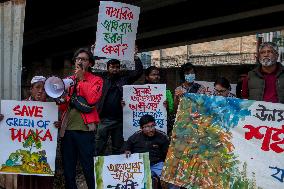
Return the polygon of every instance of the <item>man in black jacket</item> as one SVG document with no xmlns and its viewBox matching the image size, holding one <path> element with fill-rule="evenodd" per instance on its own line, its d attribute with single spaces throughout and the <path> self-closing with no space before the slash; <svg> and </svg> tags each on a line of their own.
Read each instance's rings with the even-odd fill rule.
<svg viewBox="0 0 284 189">
<path fill-rule="evenodd" d="M 145 115 L 140 118 L 139 122 L 141 130 L 137 132 L 130 136 L 126 143 L 125 150 L 126 157 L 129 157 L 133 153 L 140 153 L 149 152 L 150 163 L 150 167 L 152 176 L 160 178 L 161 176 L 163 166 L 167 153 L 169 145 L 169 139 L 167 135 L 163 132 L 155 128 L 156 125 L 154 117 L 150 115 Z M 170 184 L 167 186 L 171 189 L 176 189 L 180 187 Z"/>
<path fill-rule="evenodd" d="M 121 103 L 123 95 L 123 86 L 133 84 L 143 73 L 143 66 L 141 61 L 136 55 L 134 59 L 135 63 L 135 70 L 128 73 L 129 74 L 122 75 L 120 68 L 120 61 L 115 59 L 109 60 L 107 63 L 107 73 L 104 75 L 102 75 L 103 79 L 103 85 L 102 96 L 100 101 L 97 106 L 101 121 L 98 127 L 96 139 L 96 149 L 97 155 L 107 155 L 103 152 L 105 151 L 107 142 L 110 135 L 112 140 L 112 154 L 120 154 L 124 142 L 123 137 L 123 124 L 122 122 L 123 118 L 123 114 L 122 107 Z"/>
<path fill-rule="evenodd" d="M 156 123 L 155 125 L 155 120 L 153 116 L 147 114 L 147 115 L 142 116 L 139 121 L 140 127 L 141 130 L 136 132 L 131 136 L 129 138 L 126 143 L 125 152 L 128 156 L 132 153 L 140 153 L 149 152 L 149 155 L 151 168 L 157 164 L 164 161 L 166 157 L 167 152 L 169 145 L 169 139 L 167 135 L 163 132 L 159 130 L 155 129 Z"/>
</svg>

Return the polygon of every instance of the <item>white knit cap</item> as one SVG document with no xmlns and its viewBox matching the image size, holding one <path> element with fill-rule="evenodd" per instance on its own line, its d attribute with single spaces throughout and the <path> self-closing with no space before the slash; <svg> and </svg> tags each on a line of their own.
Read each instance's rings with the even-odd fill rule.
<svg viewBox="0 0 284 189">
<path fill-rule="evenodd" d="M 46 78 L 43 76 L 34 76 L 31 81 L 31 84 L 33 84 L 37 82 L 45 82 Z"/>
</svg>

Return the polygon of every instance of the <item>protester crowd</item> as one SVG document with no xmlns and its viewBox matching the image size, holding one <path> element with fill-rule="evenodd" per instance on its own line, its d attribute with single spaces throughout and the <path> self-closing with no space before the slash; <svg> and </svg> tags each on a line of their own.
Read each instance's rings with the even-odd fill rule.
<svg viewBox="0 0 284 189">
<path fill-rule="evenodd" d="M 149 152 L 151 170 L 153 179 L 158 181 L 161 176 L 162 169 L 170 142 L 172 125 L 168 124 L 168 133 L 165 133 L 156 128 L 155 118 L 150 115 L 145 115 L 140 118 L 140 131 L 136 132 L 126 141 L 124 141 L 123 134 L 123 108 L 124 104 L 123 93 L 123 86 L 132 84 L 143 75 L 143 68 L 142 63 L 139 58 L 135 54 L 135 70 L 126 73 L 122 73 L 119 60 L 114 59 L 107 61 L 107 71 L 102 76 L 96 73 L 92 73 L 90 68 L 95 64 L 94 58 L 90 50 L 86 49 L 80 49 L 74 53 L 73 61 L 75 65 L 74 75 L 70 77 L 76 81 L 76 85 L 69 88 L 65 96 L 55 100 L 60 108 L 61 119 L 53 124 L 60 129 L 61 145 L 63 160 L 65 187 L 69 189 L 77 188 L 76 183 L 76 168 L 77 162 L 79 159 L 89 189 L 95 188 L 94 165 L 93 157 L 115 154 L 124 154 L 128 157 L 133 153 Z M 242 77 L 241 83 L 238 87 L 237 96 L 239 98 L 250 99 L 275 103 L 279 102 L 284 103 L 284 71 L 283 67 L 277 60 L 279 55 L 277 45 L 270 42 L 264 42 L 259 46 L 258 53 L 258 58 L 256 68 L 252 70 Z M 181 66 L 180 71 L 181 83 L 173 93 L 168 89 L 166 91 L 166 101 L 163 103 L 167 110 L 169 117 L 176 114 L 181 97 L 186 93 L 190 93 L 205 94 L 206 88 L 196 82 L 196 70 L 194 65 L 189 62 Z M 43 84 L 46 78 L 42 76 L 34 76 L 31 82 L 31 96 L 26 100 L 37 101 L 46 101 L 46 94 L 44 90 Z M 214 83 L 214 91 L 213 95 L 236 98 L 231 92 L 231 85 L 228 79 L 224 77 L 217 77 Z M 145 82 L 140 84 L 161 84 L 161 77 L 159 68 L 151 66 L 144 71 L 145 75 Z M 50 188 L 54 179 L 47 179 L 45 188 Z M 106 153 L 106 149 L 110 138 L 111 140 L 111 150 Z M 167 188 L 180 188 L 169 183 Z M 82 102 L 86 104 L 89 109 L 80 106 Z M 36 180 L 45 178 L 34 177 L 29 179 Z M 83 97 L 85 101 L 81 101 L 77 96 Z M 0 122 L 4 116 L 0 113 Z M 160 187 L 160 184 L 156 184 L 155 187 Z M 26 188 L 24 185 L 20 188 Z"/>
</svg>

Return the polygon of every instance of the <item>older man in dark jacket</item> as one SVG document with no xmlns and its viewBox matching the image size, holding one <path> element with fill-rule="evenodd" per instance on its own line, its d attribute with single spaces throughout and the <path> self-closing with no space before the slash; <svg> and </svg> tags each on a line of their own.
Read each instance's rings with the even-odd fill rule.
<svg viewBox="0 0 284 189">
<path fill-rule="evenodd" d="M 254 100 L 270 102 L 275 103 L 284 103 L 284 68 L 277 60 L 279 55 L 278 51 L 278 47 L 275 43 L 269 42 L 264 42 L 259 46 L 258 55 L 259 64 L 258 67 L 248 73 L 248 76 L 243 80 L 242 89 L 242 97 L 247 99 Z"/>
<path fill-rule="evenodd" d="M 102 97 L 100 101 L 97 105 L 101 121 L 98 128 L 97 132 L 96 141 L 96 149 L 97 155 L 105 155 L 104 153 L 109 136 L 111 136 L 112 142 L 112 154 L 120 154 L 124 142 L 123 137 L 123 125 L 122 121 L 123 117 L 123 112 L 121 103 L 123 95 L 123 86 L 133 84 L 143 73 L 143 68 L 141 60 L 135 55 L 135 70 L 123 75 L 120 69 L 120 61 L 115 59 L 109 60 L 107 63 L 107 71 L 105 75 L 102 75 L 104 82 L 103 88 Z"/>
</svg>

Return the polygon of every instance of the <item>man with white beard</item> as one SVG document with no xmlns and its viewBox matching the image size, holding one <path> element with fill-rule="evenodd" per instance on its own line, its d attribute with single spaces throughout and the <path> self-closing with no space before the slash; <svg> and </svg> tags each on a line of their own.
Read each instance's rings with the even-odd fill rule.
<svg viewBox="0 0 284 189">
<path fill-rule="evenodd" d="M 279 103 L 284 103 L 284 69 L 282 65 L 277 60 L 279 55 L 278 51 L 278 47 L 275 43 L 269 42 L 263 42 L 259 47 L 258 52 L 258 56 L 259 64 L 256 68 L 249 72 L 247 77 L 244 79 L 242 87 L 242 97 L 247 99 L 270 102 L 276 103 L 281 102 Z"/>
</svg>

